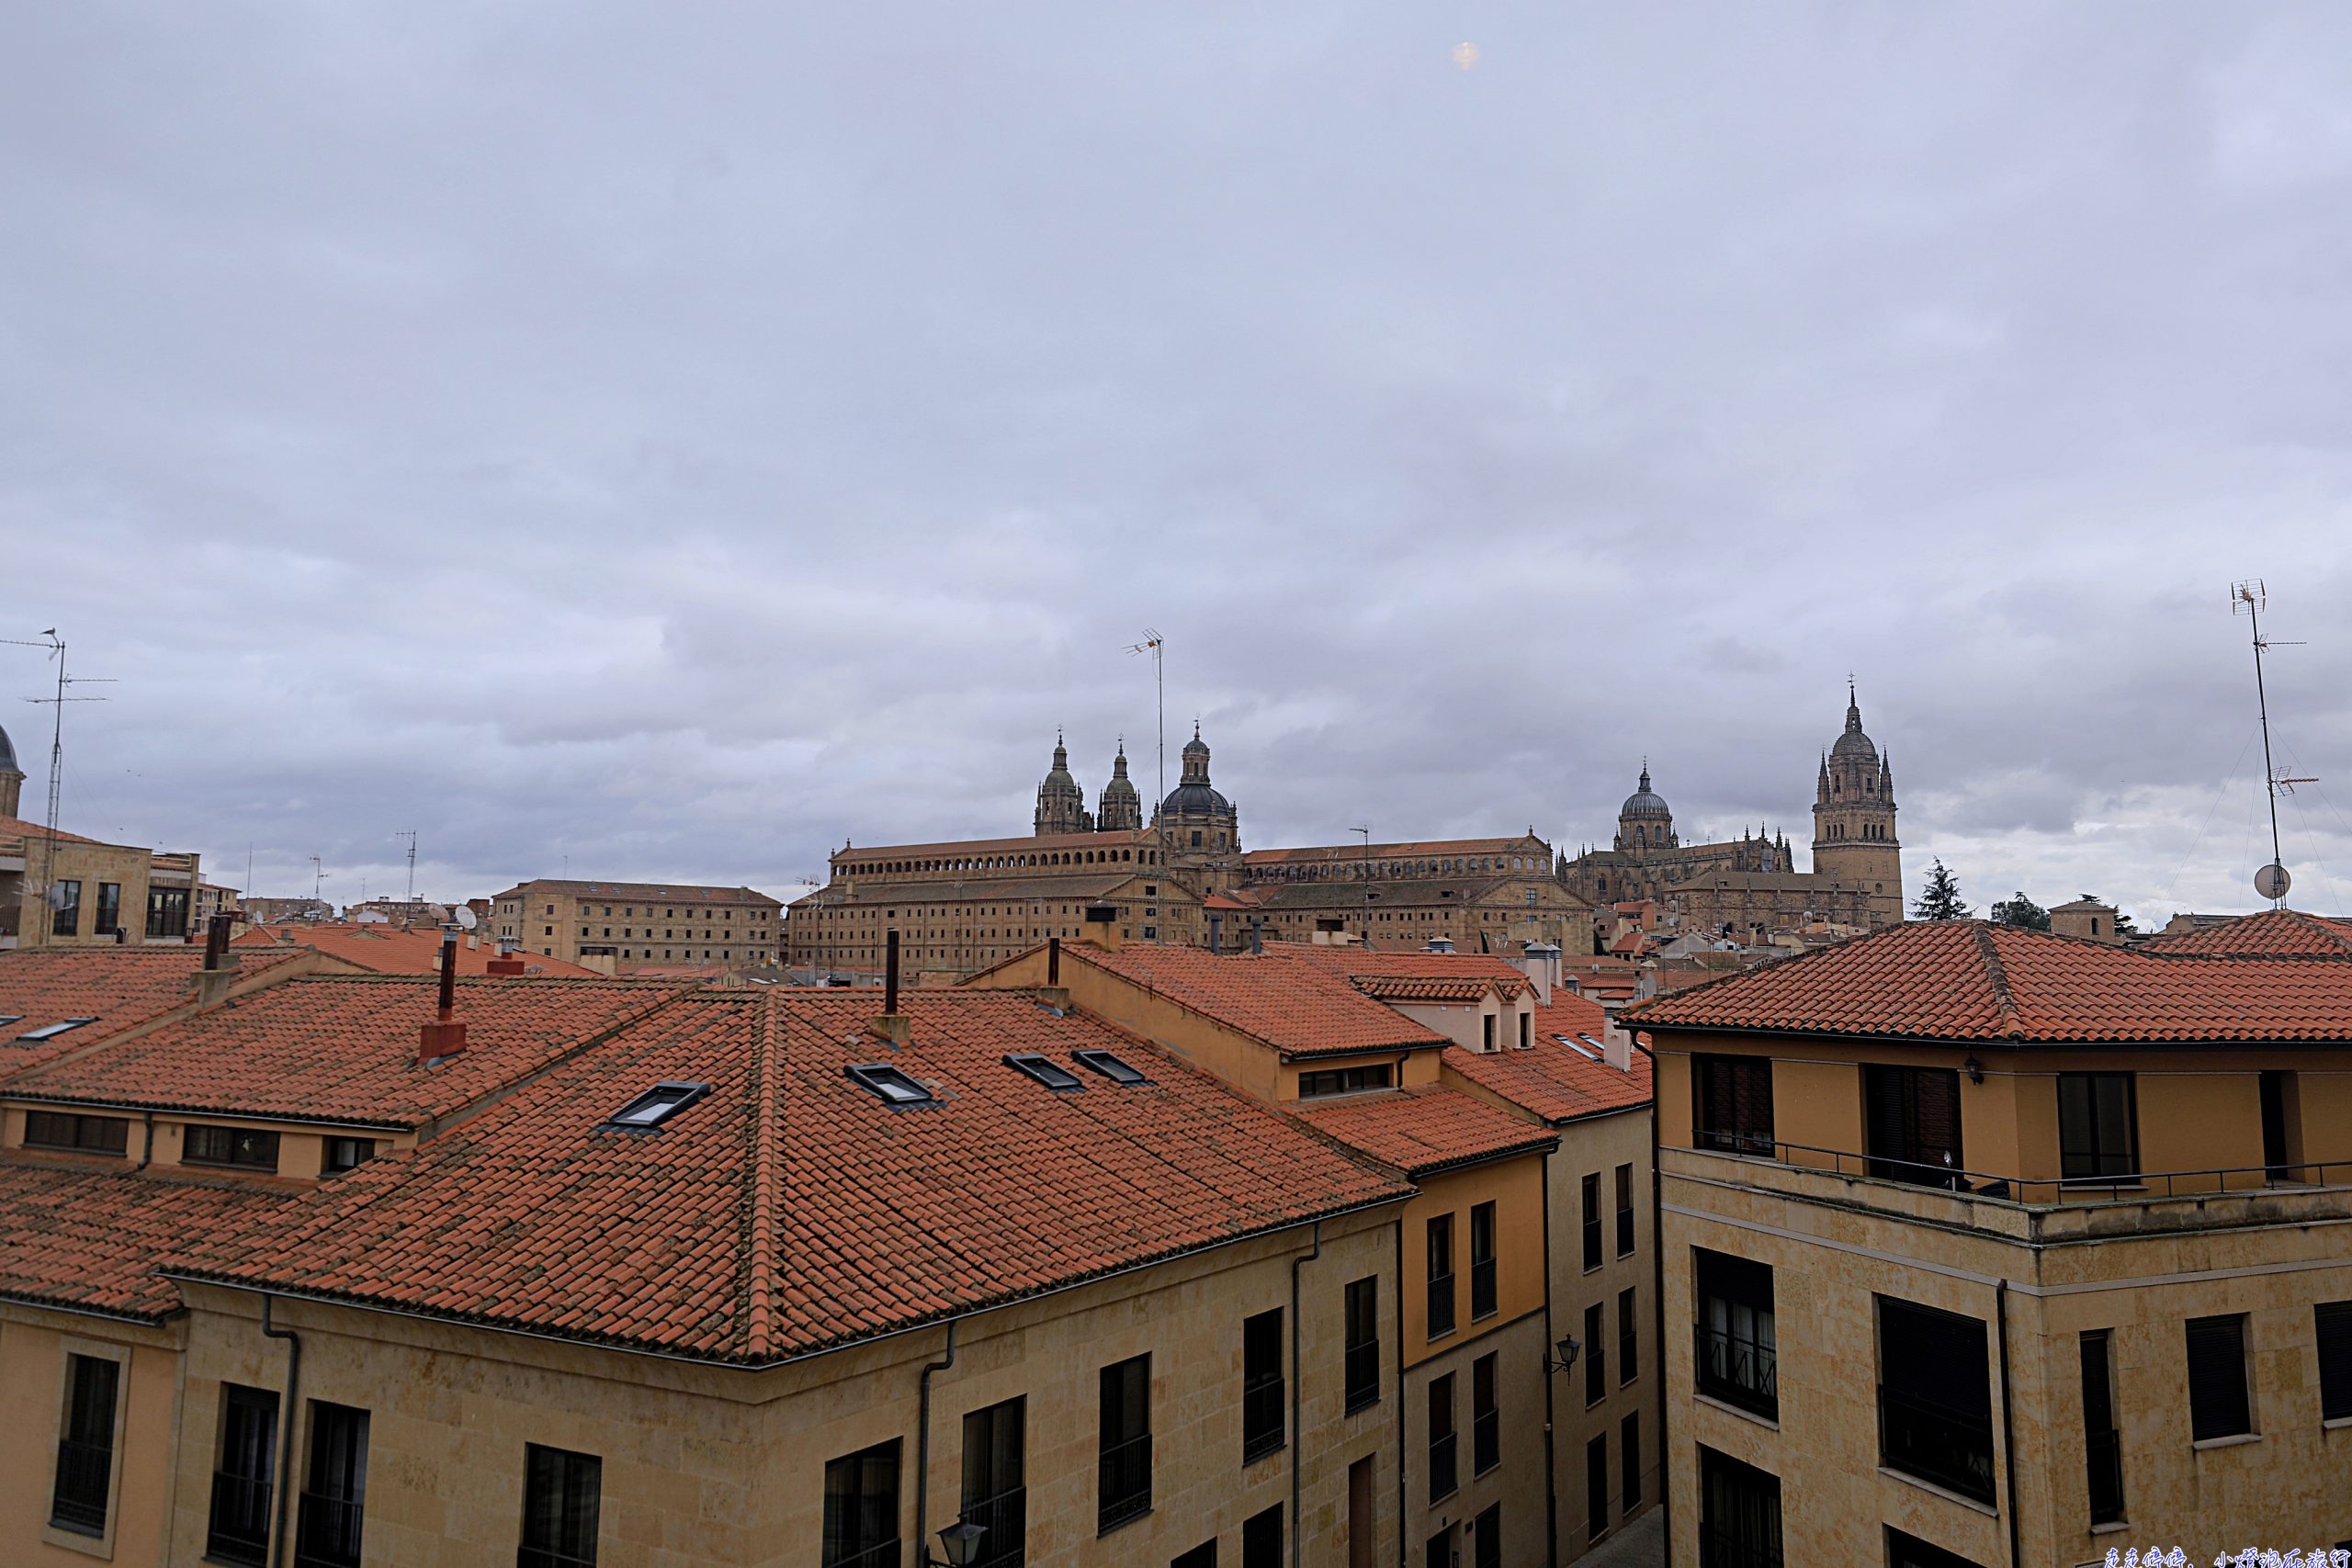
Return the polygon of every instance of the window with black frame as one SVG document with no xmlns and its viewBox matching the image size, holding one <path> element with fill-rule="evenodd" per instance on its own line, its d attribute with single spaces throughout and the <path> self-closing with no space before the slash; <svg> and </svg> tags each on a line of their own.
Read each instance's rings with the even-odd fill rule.
<svg viewBox="0 0 2352 1568">
<path fill-rule="evenodd" d="M 50 1523 L 78 1534 L 99 1536 L 105 1534 L 109 1505 L 117 1400 L 119 1382 L 119 1364 L 109 1359 L 75 1354 L 68 1358 L 66 1402 L 57 1454 Z"/>
<path fill-rule="evenodd" d="M 1603 1308 L 1599 1303 L 1585 1308 L 1583 1320 L 1584 1337 L 1585 1398 L 1588 1405 L 1597 1403 L 1606 1396 L 1608 1391 L 1607 1370 L 1608 1355 L 1603 1338 Z"/>
<path fill-rule="evenodd" d="M 1502 1568 L 1501 1504 L 1498 1503 L 1489 1506 L 1476 1517 L 1473 1527 L 1473 1568 Z"/>
<path fill-rule="evenodd" d="M 1702 1445 L 1700 1449 L 1700 1568 L 1782 1568 L 1781 1490 L 1779 1477 Z"/>
<path fill-rule="evenodd" d="M 1588 1540 L 1597 1540 L 1608 1530 L 1610 1517 L 1610 1501 L 1608 1473 L 1608 1440 L 1604 1432 L 1589 1439 L 1587 1449 Z"/>
<path fill-rule="evenodd" d="M 1881 1459 L 1889 1467 L 1989 1506 L 1996 1501 L 1988 1340 L 1984 1321 L 1880 1295 L 1877 1301 Z"/>
<path fill-rule="evenodd" d="M 1643 1468 L 1641 1451 L 1639 1412 L 1625 1415 L 1621 1423 L 1622 1509 L 1628 1517 L 1643 1501 Z"/>
<path fill-rule="evenodd" d="M 1241 1534 L 1241 1568 L 1280 1568 L 1283 1562 L 1283 1515 L 1282 1504 L 1277 1503 L 1245 1519 Z"/>
<path fill-rule="evenodd" d="M 187 933 L 189 895 L 187 888 L 150 887 L 145 934 L 151 939 L 184 937 Z"/>
<path fill-rule="evenodd" d="M 1582 1176 L 1580 1186 L 1582 1269 L 1588 1272 L 1599 1269 L 1603 1262 L 1603 1224 L 1600 1203 L 1600 1179 L 1598 1171 Z"/>
<path fill-rule="evenodd" d="M 533 1444 L 526 1446 L 522 1541 L 517 1555 L 518 1568 L 593 1568 L 596 1562 L 601 1508 L 601 1461 L 599 1457 Z"/>
<path fill-rule="evenodd" d="M 296 1568 L 359 1568 L 362 1548 L 369 1416 L 366 1410 L 314 1400 L 310 1404 L 310 1458 L 306 1482 L 300 1498 Z"/>
<path fill-rule="evenodd" d="M 1476 1359 L 1473 1366 L 1473 1475 L 1482 1475 L 1499 1465 L 1499 1421 L 1498 1380 L 1498 1354 L 1491 1352 Z"/>
<path fill-rule="evenodd" d="M 191 1124 L 186 1128 L 182 1158 L 185 1164 L 223 1166 L 275 1172 L 279 1161 L 279 1135 L 277 1132 L 238 1127 Z"/>
<path fill-rule="evenodd" d="M 1692 1056 L 1695 1119 L 1694 1140 L 1698 1147 L 1721 1152 L 1770 1156 L 1774 1150 L 1771 1060 L 1765 1056 Z"/>
<path fill-rule="evenodd" d="M 2228 1314 L 2189 1319 L 2186 1325 L 2188 1378 L 2193 1440 L 2203 1441 L 2245 1435 L 2254 1432 L 2245 1341 L 2246 1315 Z"/>
<path fill-rule="evenodd" d="M 1698 1393 L 1767 1417 L 1777 1417 L 1777 1352 L 1772 1270 L 1767 1264 L 1696 1247 L 1692 1251 L 1698 1301 L 1694 1329 L 1696 1382 Z"/>
<path fill-rule="evenodd" d="M 1025 1562 L 1025 1399 L 1019 1397 L 966 1414 L 963 1423 L 961 1518 L 984 1529 L 971 1568 L 1021 1568 Z"/>
<path fill-rule="evenodd" d="M 1614 1173 L 1615 1219 L 1615 1251 L 1618 1258 L 1629 1257 L 1635 1249 L 1635 1214 L 1634 1195 L 1633 1165 L 1628 1163 L 1617 1165 Z"/>
<path fill-rule="evenodd" d="M 1638 1334 L 1635 1288 L 1628 1287 L 1618 1292 L 1618 1376 L 1621 1386 L 1635 1380 L 1638 1368 Z"/>
<path fill-rule="evenodd" d="M 1286 1427 L 1285 1394 L 1283 1352 L 1283 1310 L 1278 1308 L 1245 1318 L 1242 1327 L 1244 1370 L 1242 1393 L 1243 1463 L 1253 1463 L 1283 1449 Z"/>
<path fill-rule="evenodd" d="M 1455 1424 L 1453 1373 L 1447 1373 L 1430 1381 L 1428 1393 L 1430 1500 L 1432 1505 L 1458 1489 L 1457 1440 Z"/>
<path fill-rule="evenodd" d="M 121 925 L 121 886 L 120 883 L 102 882 L 97 885 L 96 913 L 93 934 L 106 936 L 114 933 Z"/>
<path fill-rule="evenodd" d="M 115 1156 L 126 1155 L 130 1122 L 127 1119 L 63 1112 L 33 1111 L 27 1112 L 23 1140 L 26 1146 Z"/>
<path fill-rule="evenodd" d="M 2324 1420 L 2352 1418 L 2352 1301 L 2316 1303 L 2314 1307 L 2314 1329 L 2320 1382 L 2321 1413 Z"/>
<path fill-rule="evenodd" d="M 1432 1339 L 1453 1332 L 1455 1326 L 1455 1298 L 1453 1247 L 1453 1217 L 1449 1213 L 1430 1218 L 1426 1225 L 1427 1312 L 1427 1337 Z"/>
<path fill-rule="evenodd" d="M 1381 1385 L 1377 1306 L 1377 1276 L 1349 1281 L 1344 1292 L 1345 1343 L 1344 1353 L 1345 1410 L 1351 1414 L 1378 1402 Z"/>
<path fill-rule="evenodd" d="M 2088 1181 L 2129 1179 L 2138 1174 L 2134 1075 L 2128 1073 L 2060 1073 L 2057 1083 L 2062 1179 Z"/>
<path fill-rule="evenodd" d="M 1495 1314 L 1498 1309 L 1497 1244 L 1497 1206 L 1492 1201 L 1475 1204 L 1470 1213 L 1471 1316 L 1476 1321 Z"/>
<path fill-rule="evenodd" d="M 1890 1527 L 1885 1527 L 1887 1568 L 1979 1568 L 1972 1560 Z"/>
<path fill-rule="evenodd" d="M 1152 1495 L 1152 1442 L 1149 1404 L 1150 1356 L 1147 1354 L 1102 1368 L 1100 1375 L 1098 1477 L 1098 1533 L 1106 1532 L 1150 1510 Z"/>
<path fill-rule="evenodd" d="M 2078 1347 L 2085 1436 L 2089 1523 L 2094 1526 L 2117 1522 L 2124 1517 L 2123 1480 L 2120 1436 L 2115 1411 L 2110 1331 L 2105 1329 L 2080 1333 Z"/>
<path fill-rule="evenodd" d="M 900 1439 L 895 1438 L 827 1461 L 825 1475 L 821 1568 L 899 1568 L 901 1558 L 899 1529 L 899 1485 Z"/>
<path fill-rule="evenodd" d="M 216 1562 L 261 1568 L 268 1559 L 275 1439 L 279 1399 L 276 1392 L 224 1383 L 219 1449 L 212 1483 L 206 1555 Z"/>
<path fill-rule="evenodd" d="M 1948 1185 L 1957 1181 L 1963 1168 L 1958 1072 L 1949 1069 L 1865 1064 L 1867 1173 L 1874 1178 L 1928 1185 Z"/>
</svg>

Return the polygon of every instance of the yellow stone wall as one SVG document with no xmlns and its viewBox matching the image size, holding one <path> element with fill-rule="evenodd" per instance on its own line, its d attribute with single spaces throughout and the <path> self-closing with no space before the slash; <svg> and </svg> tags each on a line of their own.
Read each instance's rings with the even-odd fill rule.
<svg viewBox="0 0 2352 1568">
<path fill-rule="evenodd" d="M 177 1387 L 177 1332 L 5 1303 L 0 1305 L 0 1561 L 53 1568 L 101 1561 L 142 1565 L 164 1562 L 162 1536 L 166 1516 Z M 106 1532 L 95 1539 L 49 1523 L 66 1391 L 67 1357 L 77 1353 L 119 1363 L 114 1468 Z"/>
</svg>

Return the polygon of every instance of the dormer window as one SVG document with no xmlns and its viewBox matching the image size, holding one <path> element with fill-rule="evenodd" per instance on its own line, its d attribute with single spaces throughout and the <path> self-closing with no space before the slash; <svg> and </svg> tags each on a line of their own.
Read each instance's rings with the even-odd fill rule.
<svg viewBox="0 0 2352 1568">
<path fill-rule="evenodd" d="M 850 1065 L 844 1069 L 851 1078 L 891 1106 L 902 1108 L 934 1104 L 938 1101 L 930 1089 L 899 1068 L 888 1064 Z"/>
<path fill-rule="evenodd" d="M 1081 1092 L 1084 1087 L 1076 1075 L 1044 1055 L 1036 1054 L 1013 1054 L 1002 1057 L 1004 1063 L 1057 1092 Z"/>
<path fill-rule="evenodd" d="M 35 1043 L 51 1040 L 73 1030 L 96 1021 L 96 1017 L 71 1017 L 49 1025 L 24 1032 L 17 1037 L 19 1042 Z"/>
<path fill-rule="evenodd" d="M 617 1131 L 641 1133 L 658 1130 L 666 1121 L 708 1093 L 707 1084 L 680 1081 L 664 1081 L 645 1091 L 609 1119 L 606 1125 Z"/>
<path fill-rule="evenodd" d="M 1150 1081 L 1144 1074 L 1109 1051 L 1099 1049 L 1083 1049 L 1073 1052 L 1073 1057 L 1081 1066 L 1124 1086 L 1140 1085 Z"/>
</svg>

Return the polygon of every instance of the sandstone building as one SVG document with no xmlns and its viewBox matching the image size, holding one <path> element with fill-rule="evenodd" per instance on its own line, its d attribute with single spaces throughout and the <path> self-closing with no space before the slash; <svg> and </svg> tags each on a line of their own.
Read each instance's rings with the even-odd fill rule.
<svg viewBox="0 0 2352 1568">
<path fill-rule="evenodd" d="M 782 903 L 752 888 L 543 879 L 522 883 L 493 897 L 491 934 L 569 964 L 605 959 L 624 975 L 634 963 L 770 964 L 782 947 Z"/>
<path fill-rule="evenodd" d="M 186 942 L 200 879 L 198 855 L 110 844 L 23 819 L 19 815 L 24 775 L 6 731 L 0 729 L 0 949 Z"/>
</svg>

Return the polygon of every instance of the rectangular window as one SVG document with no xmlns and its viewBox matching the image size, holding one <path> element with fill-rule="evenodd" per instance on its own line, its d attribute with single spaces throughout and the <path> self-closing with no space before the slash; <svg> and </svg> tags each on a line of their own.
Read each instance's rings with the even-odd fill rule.
<svg viewBox="0 0 2352 1568">
<path fill-rule="evenodd" d="M 1017 1568 L 1025 1561 L 1025 1400 L 1019 1397 L 967 1414 L 963 1422 L 961 1517 L 985 1529 L 971 1568 Z"/>
<path fill-rule="evenodd" d="M 1476 1517 L 1473 1529 L 1474 1568 L 1502 1568 L 1501 1504 L 1498 1503 L 1489 1506 Z"/>
<path fill-rule="evenodd" d="M 376 1140 L 357 1137 L 334 1136 L 326 1139 L 322 1169 L 330 1174 L 349 1170 L 373 1157 L 377 1146 Z"/>
<path fill-rule="evenodd" d="M 1694 1332 L 1696 1383 L 1699 1393 L 1770 1418 L 1777 1416 L 1776 1336 L 1772 1273 L 1770 1266 L 1730 1255 L 1693 1248 L 1698 1302 Z"/>
<path fill-rule="evenodd" d="M 52 1493 L 51 1524 L 65 1529 L 96 1537 L 105 1533 L 109 1504 L 116 1410 L 119 1366 L 110 1359 L 75 1354 L 68 1357 L 66 1401 L 62 1415 Z"/>
<path fill-rule="evenodd" d="M 2315 1304 L 2315 1339 L 2320 1379 L 2322 1416 L 2326 1420 L 2352 1417 L 2352 1301 Z"/>
<path fill-rule="evenodd" d="M 235 1127 L 190 1125 L 186 1130 L 183 1163 L 237 1167 L 275 1172 L 278 1166 L 279 1138 L 278 1133 Z"/>
<path fill-rule="evenodd" d="M 368 1411 L 313 1400 L 310 1404 L 310 1456 L 307 1479 L 299 1501 L 297 1568 L 359 1568 L 361 1562 L 369 1420 Z"/>
<path fill-rule="evenodd" d="M 826 1464 L 821 1568 L 899 1568 L 901 1559 L 899 1533 L 899 1439 L 895 1438 L 831 1461 Z"/>
<path fill-rule="evenodd" d="M 601 1496 L 601 1458 L 530 1443 L 526 1447 L 522 1540 L 516 1568 L 592 1568 L 596 1561 Z"/>
<path fill-rule="evenodd" d="M 1280 1568 L 1283 1562 L 1283 1506 L 1276 1504 L 1248 1518 L 1243 1524 L 1241 1541 L 1241 1568 Z"/>
<path fill-rule="evenodd" d="M 1779 1478 L 1702 1445 L 1700 1449 L 1700 1561 L 1709 1568 L 1782 1568 L 1780 1486 Z"/>
<path fill-rule="evenodd" d="M 1497 1224 L 1495 1201 L 1474 1204 L 1470 1215 L 1471 1314 L 1474 1321 L 1495 1314 L 1498 1309 L 1497 1266 Z"/>
<path fill-rule="evenodd" d="M 1608 1439 L 1604 1432 L 1590 1438 L 1587 1447 L 1588 1540 L 1597 1540 L 1609 1529 L 1610 1505 L 1608 1479 Z"/>
<path fill-rule="evenodd" d="M 218 1562 L 258 1568 L 267 1561 L 272 1507 L 272 1483 L 278 1397 L 275 1392 L 224 1383 L 216 1468 L 212 1479 L 206 1556 Z"/>
<path fill-rule="evenodd" d="M 1962 1168 L 1958 1073 L 1954 1070 L 1870 1064 L 1865 1066 L 1867 1174 L 1878 1179 L 1941 1186 L 1956 1179 Z"/>
<path fill-rule="evenodd" d="M 1454 1492 L 1458 1487 L 1453 1374 L 1448 1373 L 1432 1380 L 1429 1386 L 1430 1476 L 1430 1500 L 1431 1505 Z"/>
<path fill-rule="evenodd" d="M 1635 1250 L 1635 1224 L 1634 1197 L 1633 1166 L 1629 1163 L 1617 1166 L 1614 1174 L 1616 1210 L 1615 1253 L 1620 1258 L 1630 1255 Z"/>
<path fill-rule="evenodd" d="M 1445 1213 L 1427 1221 L 1427 1337 L 1433 1339 L 1453 1332 L 1455 1326 L 1455 1301 L 1453 1249 L 1453 1216 Z"/>
<path fill-rule="evenodd" d="M 1977 1568 L 1970 1560 L 1891 1527 L 1885 1527 L 1886 1558 L 1889 1568 Z"/>
<path fill-rule="evenodd" d="M 1643 1500 L 1643 1473 L 1638 1412 L 1624 1416 L 1621 1423 L 1622 1509 L 1629 1517 Z"/>
<path fill-rule="evenodd" d="M 1473 1424 L 1474 1475 L 1482 1475 L 1499 1464 L 1499 1423 L 1498 1373 L 1498 1353 L 1491 1352 L 1473 1362 Z"/>
<path fill-rule="evenodd" d="M 1496 1017 L 1490 1014 L 1482 1018 L 1483 1029 L 1482 1052 L 1492 1053 L 1497 1049 L 1496 1028 Z"/>
<path fill-rule="evenodd" d="M 28 1146 L 119 1156 L 127 1154 L 128 1119 L 46 1111 L 27 1111 L 23 1142 Z"/>
<path fill-rule="evenodd" d="M 1349 1464 L 1346 1539 L 1347 1568 L 1373 1568 L 1374 1540 L 1374 1460 L 1366 1456 Z"/>
<path fill-rule="evenodd" d="M 2188 1319 L 2186 1325 L 2188 1389 L 2195 1441 L 2252 1433 L 2253 1427 L 2248 1387 L 2244 1314 Z"/>
<path fill-rule="evenodd" d="M 53 896 L 51 934 L 57 936 L 77 936 L 80 931 L 82 884 L 79 879 L 58 879 L 53 884 Z"/>
<path fill-rule="evenodd" d="M 1283 1353 L 1283 1310 L 1278 1308 L 1246 1318 L 1242 1325 L 1244 1368 L 1242 1391 L 1243 1464 L 1249 1464 L 1281 1450 L 1285 1444 L 1285 1385 Z"/>
<path fill-rule="evenodd" d="M 1170 1568 L 1216 1568 L 1216 1541 L 1213 1539 L 1171 1559 Z"/>
<path fill-rule="evenodd" d="M 1581 1220 L 1582 1268 L 1588 1271 L 1600 1268 L 1603 1258 L 1603 1235 L 1600 1201 L 1600 1179 L 1598 1172 L 1584 1175 L 1581 1184 Z"/>
<path fill-rule="evenodd" d="M 2114 1406 L 2110 1337 L 2109 1330 L 2082 1332 L 2078 1340 L 2081 1390 L 2084 1414 L 2089 1521 L 2093 1526 L 2120 1521 L 2124 1514 L 2120 1447 Z"/>
<path fill-rule="evenodd" d="M 1377 1312 L 1377 1276 L 1350 1281 L 1344 1289 L 1345 1337 L 1344 1367 L 1346 1412 L 1353 1413 L 1379 1401 L 1381 1383 Z"/>
<path fill-rule="evenodd" d="M 1587 1307 L 1584 1314 L 1584 1333 L 1586 1376 L 1585 1396 L 1589 1406 L 1605 1397 L 1607 1390 L 1606 1364 L 1607 1354 L 1603 1339 L 1603 1315 L 1601 1304 L 1595 1303 Z"/>
<path fill-rule="evenodd" d="M 151 887 L 148 897 L 146 936 L 151 939 L 178 939 L 187 935 L 189 893 L 184 888 Z"/>
<path fill-rule="evenodd" d="M 1768 1057 L 1701 1055 L 1690 1058 L 1696 1095 L 1694 1141 L 1700 1148 L 1730 1153 L 1770 1156 L 1774 1148 L 1771 1062 Z"/>
<path fill-rule="evenodd" d="M 1880 1295 L 1877 1300 L 1881 1457 L 1885 1465 L 1990 1506 L 1996 1499 L 1986 1329 L 1983 1321 Z"/>
<path fill-rule="evenodd" d="M 1628 1287 L 1620 1292 L 1618 1301 L 1618 1337 L 1619 1381 L 1621 1385 L 1634 1382 L 1637 1374 L 1638 1338 L 1635 1288 Z"/>
<path fill-rule="evenodd" d="M 1102 1368 L 1100 1374 L 1098 1480 L 1098 1533 L 1103 1533 L 1150 1510 L 1152 1496 L 1152 1440 L 1149 1418 L 1150 1356 L 1147 1354 Z"/>
<path fill-rule="evenodd" d="M 112 934 L 121 927 L 121 886 L 120 883 L 102 882 L 97 885 L 96 915 L 94 932 L 102 936 Z"/>
<path fill-rule="evenodd" d="M 2129 1073 L 2061 1073 L 2057 1078 L 2062 1179 L 2091 1180 L 2125 1179 L 2137 1174 L 2134 1077 Z"/>
<path fill-rule="evenodd" d="M 1302 1100 L 1338 1094 L 1389 1089 L 1393 1087 L 1393 1067 L 1387 1064 L 1373 1065 L 1302 1072 L 1298 1079 L 1298 1094 Z"/>
</svg>

